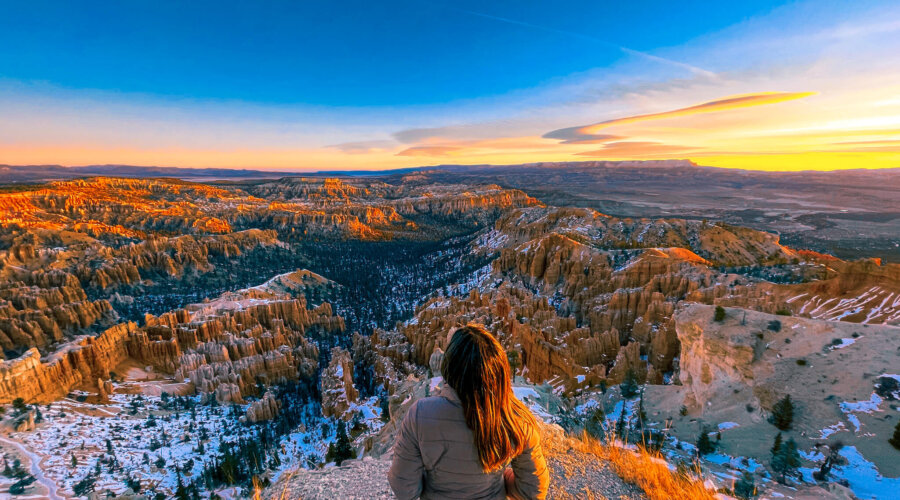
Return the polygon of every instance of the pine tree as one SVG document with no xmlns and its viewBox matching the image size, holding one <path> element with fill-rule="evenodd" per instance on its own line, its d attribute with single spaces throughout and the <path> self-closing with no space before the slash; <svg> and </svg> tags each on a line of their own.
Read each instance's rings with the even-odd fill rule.
<svg viewBox="0 0 900 500">
<path fill-rule="evenodd" d="M 749 499 L 754 497 L 757 492 L 753 476 L 750 472 L 744 471 L 741 478 L 735 482 L 733 490 L 734 495 L 738 498 Z"/>
<path fill-rule="evenodd" d="M 770 451 L 773 460 L 775 456 L 777 456 L 781 448 L 783 441 L 782 433 L 780 431 L 776 436 L 772 447 Z"/>
<path fill-rule="evenodd" d="M 898 422 L 894 430 L 893 436 L 888 440 L 891 445 L 900 451 L 900 422 Z"/>
<path fill-rule="evenodd" d="M 197 481 L 192 481 L 190 487 L 190 500 L 201 500 L 200 494 L 199 492 L 199 488 L 196 482 Z"/>
<path fill-rule="evenodd" d="M 585 431 L 590 435 L 598 439 L 603 439 L 605 435 L 605 430 L 603 426 L 605 419 L 605 412 L 602 405 L 598 404 L 594 408 L 590 413 L 585 423 Z"/>
<path fill-rule="evenodd" d="M 140 492 L 142 488 L 141 483 L 139 479 L 134 477 L 129 474 L 126 478 L 125 481 L 126 486 L 135 494 Z"/>
<path fill-rule="evenodd" d="M 182 479 L 181 472 L 176 473 L 177 478 L 176 489 L 174 495 L 176 500 L 190 500 L 189 493 Z"/>
<path fill-rule="evenodd" d="M 345 460 L 354 458 L 355 454 L 346 431 L 346 425 L 342 420 L 338 420 L 335 442 L 329 444 L 328 450 L 326 454 L 326 462 L 335 462 L 338 466 Z"/>
<path fill-rule="evenodd" d="M 724 320 L 726 316 L 726 310 L 721 306 L 716 306 L 714 316 L 714 321 L 719 322 L 725 321 Z"/>
<path fill-rule="evenodd" d="M 509 364 L 512 377 L 515 378 L 519 364 L 519 352 L 515 350 L 511 349 L 511 350 L 507 351 L 508 364 Z"/>
<path fill-rule="evenodd" d="M 702 456 L 711 453 L 715 450 L 715 446 L 709 438 L 708 433 L 705 429 L 699 434 L 696 445 L 698 454 Z"/>
<path fill-rule="evenodd" d="M 13 462 L 13 466 L 12 471 L 13 469 L 12 477 L 19 479 L 25 477 L 26 473 L 21 464 L 21 461 L 16 457 Z"/>
<path fill-rule="evenodd" d="M 382 397 L 380 403 L 381 413 L 380 417 L 382 421 L 386 423 L 390 421 L 390 412 L 389 401 L 387 397 Z"/>
<path fill-rule="evenodd" d="M 780 400 L 774 405 L 772 415 L 772 423 L 780 430 L 790 430 L 794 418 L 795 406 L 791 400 L 790 395 L 786 395 L 783 399 Z"/>
<path fill-rule="evenodd" d="M 633 369 L 628 369 L 620 386 L 622 396 L 629 399 L 638 394 L 639 387 L 636 374 Z"/>
<path fill-rule="evenodd" d="M 89 475 L 73 485 L 73 492 L 78 496 L 84 496 L 88 493 L 92 492 L 94 489 L 95 480 L 94 476 Z"/>
<path fill-rule="evenodd" d="M 9 487 L 8 492 L 10 494 L 13 496 L 18 496 L 24 494 L 26 485 L 31 484 L 25 480 L 18 480 Z"/>
<path fill-rule="evenodd" d="M 13 401 L 13 407 L 16 411 L 18 415 L 24 412 L 27 408 L 27 406 L 23 398 L 19 397 L 20 398 L 15 398 Z"/>
<path fill-rule="evenodd" d="M 771 462 L 771 466 L 774 472 L 780 474 L 779 482 L 786 483 L 786 476 L 795 474 L 800 464 L 800 457 L 796 442 L 790 437 L 779 449 L 778 453 L 774 456 Z"/>
<path fill-rule="evenodd" d="M 337 438 L 335 450 L 336 452 L 338 465 L 340 465 L 344 460 L 352 458 L 355 454 L 346 431 L 346 427 L 343 421 L 339 421 L 337 429 Z"/>
</svg>

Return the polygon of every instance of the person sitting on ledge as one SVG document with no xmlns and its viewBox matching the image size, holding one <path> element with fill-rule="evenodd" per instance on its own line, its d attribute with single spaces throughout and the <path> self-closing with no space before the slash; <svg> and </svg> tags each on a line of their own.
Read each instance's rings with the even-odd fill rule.
<svg viewBox="0 0 900 500">
<path fill-rule="evenodd" d="M 444 380 L 438 396 L 421 399 L 410 407 L 399 429 L 388 479 L 394 494 L 401 500 L 475 499 L 494 500 L 546 499 L 549 483 L 549 473 L 541 447 L 540 429 L 530 411 L 513 393 L 508 358 L 499 341 L 481 325 L 470 324 L 454 332 L 442 360 L 441 373 Z"/>
</svg>

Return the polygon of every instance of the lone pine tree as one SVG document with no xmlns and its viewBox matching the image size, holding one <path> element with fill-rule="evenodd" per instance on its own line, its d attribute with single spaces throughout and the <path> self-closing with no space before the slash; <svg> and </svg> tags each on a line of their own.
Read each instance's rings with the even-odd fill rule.
<svg viewBox="0 0 900 500">
<path fill-rule="evenodd" d="M 779 400 L 773 407 L 772 422 L 779 430 L 790 430 L 793 420 L 795 411 L 795 407 L 789 395 L 786 395 L 783 399 Z"/>
<path fill-rule="evenodd" d="M 716 306 L 714 316 L 714 321 L 719 322 L 725 321 L 724 320 L 726 316 L 726 310 L 721 306 Z"/>
<path fill-rule="evenodd" d="M 700 456 L 705 455 L 711 453 L 715 450 L 715 446 L 710 439 L 707 431 L 704 429 L 700 434 L 696 443 L 697 447 L 697 451 Z"/>
</svg>

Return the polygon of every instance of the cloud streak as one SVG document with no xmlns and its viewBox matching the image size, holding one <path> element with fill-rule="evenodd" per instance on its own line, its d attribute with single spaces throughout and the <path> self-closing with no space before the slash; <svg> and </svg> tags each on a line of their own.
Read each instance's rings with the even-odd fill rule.
<svg viewBox="0 0 900 500">
<path fill-rule="evenodd" d="M 359 141 L 342 143 L 331 145 L 325 147 L 336 149 L 347 154 L 367 154 L 391 150 L 398 145 L 394 141 L 386 140 L 373 140 L 371 141 Z"/>
<path fill-rule="evenodd" d="M 558 29 L 480 12 L 446 6 L 448 9 L 474 16 L 514 25 L 561 35 L 610 47 L 629 55 L 641 58 L 656 63 L 676 67 L 697 75 L 712 79 L 718 78 L 717 74 L 696 66 L 625 47 L 602 39 L 581 33 Z"/>
<path fill-rule="evenodd" d="M 464 148 L 452 146 L 417 146 L 415 147 L 408 148 L 396 154 L 396 156 L 421 157 L 446 156 L 450 156 L 454 154 L 463 151 Z"/>
<path fill-rule="evenodd" d="M 700 148 L 666 144 L 653 141 L 622 141 L 605 144 L 601 149 L 576 153 L 579 156 L 583 156 L 601 158 L 640 158 L 666 156 L 670 156 L 674 154 L 683 154 L 697 152 Z"/>
<path fill-rule="evenodd" d="M 733 96 L 706 102 L 693 106 L 657 113 L 635 115 L 608 120 L 585 126 L 571 127 L 555 130 L 543 135 L 544 138 L 557 139 L 564 143 L 580 143 L 603 142 L 604 135 L 599 132 L 610 127 L 654 120 L 658 120 L 710 113 L 784 102 L 814 95 L 814 92 L 765 92 L 759 93 Z"/>
</svg>

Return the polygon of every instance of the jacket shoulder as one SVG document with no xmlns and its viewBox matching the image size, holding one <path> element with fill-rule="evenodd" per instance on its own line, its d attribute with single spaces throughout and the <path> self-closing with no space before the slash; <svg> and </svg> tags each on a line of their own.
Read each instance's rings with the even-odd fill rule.
<svg viewBox="0 0 900 500">
<path fill-rule="evenodd" d="M 427 415 L 436 412 L 441 412 L 456 408 L 460 408 L 456 405 L 455 405 L 445 398 L 440 396 L 432 396 L 418 400 L 414 405 L 418 414 L 421 415 Z"/>
</svg>

